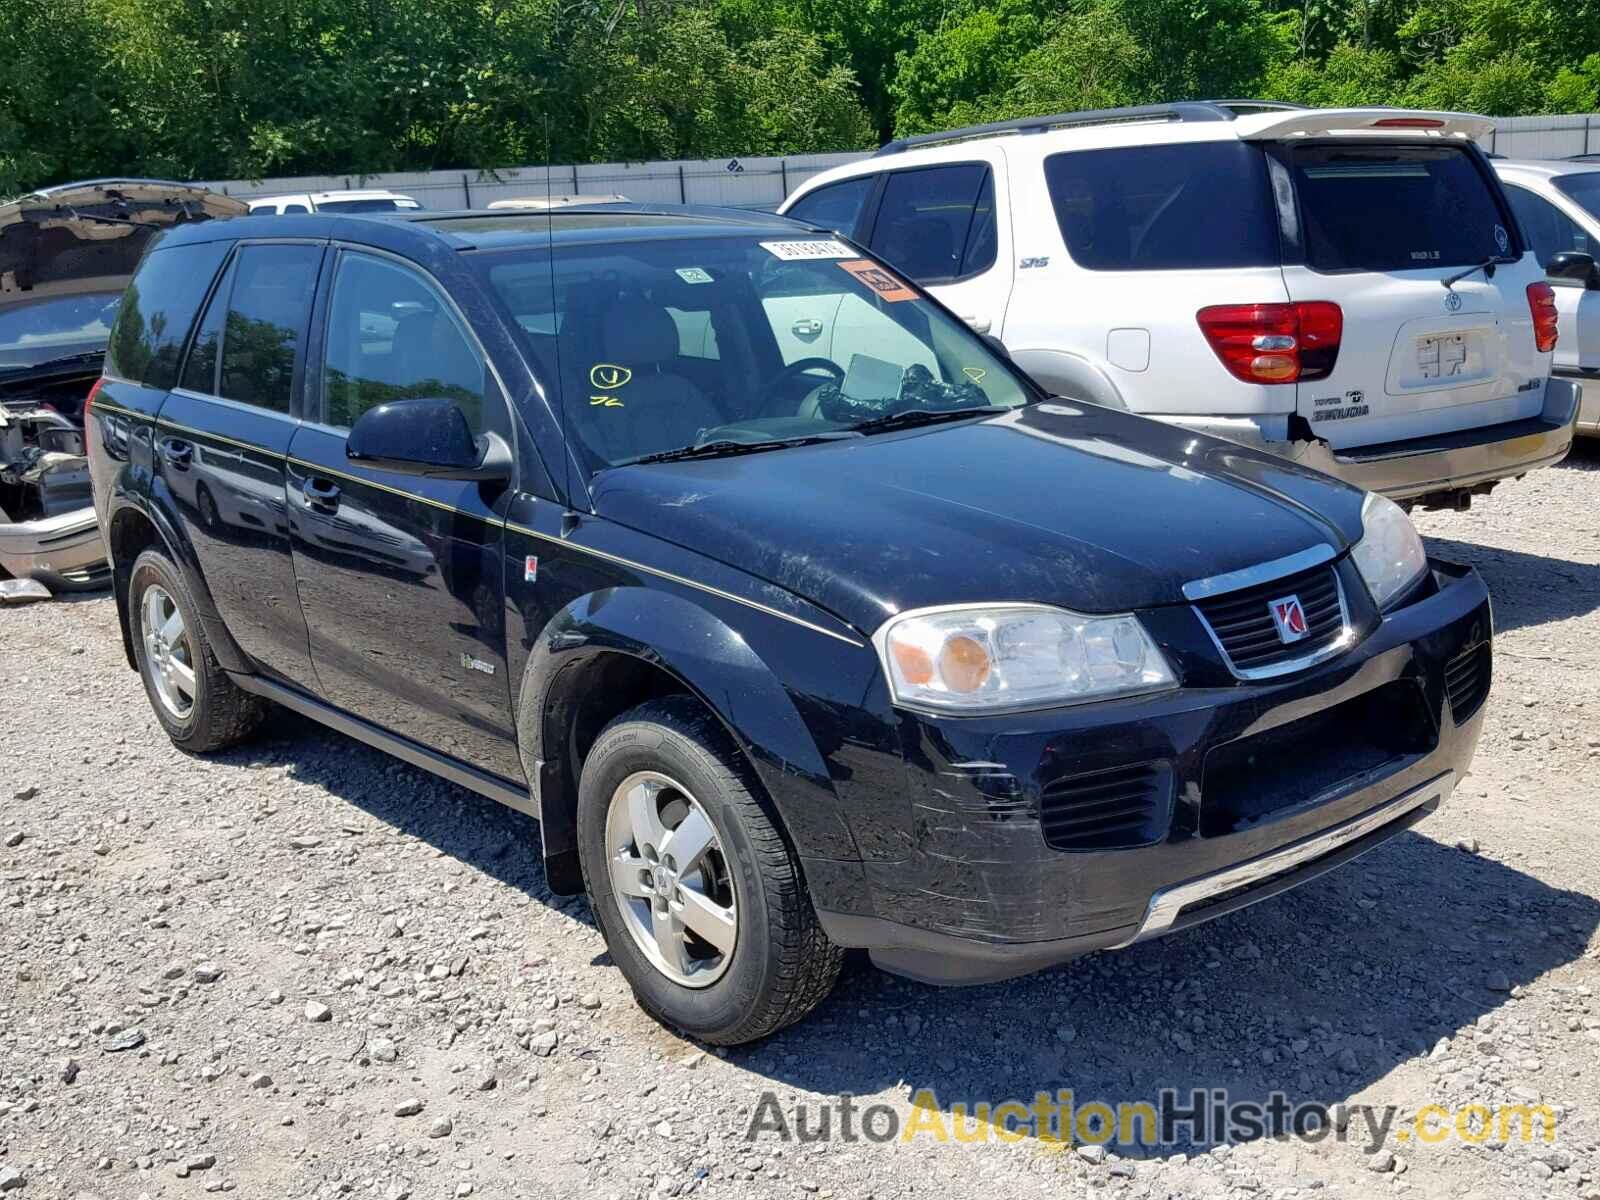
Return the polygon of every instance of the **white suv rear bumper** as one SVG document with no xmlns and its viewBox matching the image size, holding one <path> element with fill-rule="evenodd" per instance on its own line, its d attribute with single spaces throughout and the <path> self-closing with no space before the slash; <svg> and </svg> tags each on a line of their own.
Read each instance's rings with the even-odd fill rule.
<svg viewBox="0 0 1600 1200">
<path fill-rule="evenodd" d="M 1264 435 L 1258 423 L 1248 418 L 1229 419 L 1174 417 L 1159 418 L 1271 453 L 1398 500 L 1473 488 L 1558 463 L 1569 453 L 1584 391 L 1575 380 L 1553 376 L 1546 387 L 1543 411 L 1535 417 L 1498 424 L 1336 452 L 1324 442 L 1274 440 Z M 1591 421 L 1600 421 L 1600 380 L 1595 380 L 1586 414 Z"/>
</svg>

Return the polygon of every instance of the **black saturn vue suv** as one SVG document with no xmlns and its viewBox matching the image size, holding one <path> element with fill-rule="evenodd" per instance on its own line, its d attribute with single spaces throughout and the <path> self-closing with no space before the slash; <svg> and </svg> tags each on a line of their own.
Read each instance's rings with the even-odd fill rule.
<svg viewBox="0 0 1600 1200">
<path fill-rule="evenodd" d="M 256 217 L 174 228 L 149 249 L 121 307 L 87 422 L 95 501 L 111 559 L 125 648 L 175 745 L 199 753 L 237 742 L 275 702 L 537 817 L 550 888 L 587 893 L 614 960 L 651 1014 L 711 1043 L 747 1042 L 799 1019 L 830 991 L 846 947 L 867 947 L 881 968 L 937 984 L 990 981 L 1183 928 L 1277 893 L 1360 854 L 1435 810 L 1470 763 L 1490 682 L 1491 605 L 1474 572 L 1432 560 L 1395 504 L 1260 452 L 1040 391 L 995 348 L 860 248 L 805 225 L 746 213 L 609 206 L 547 214 Z"/>
</svg>

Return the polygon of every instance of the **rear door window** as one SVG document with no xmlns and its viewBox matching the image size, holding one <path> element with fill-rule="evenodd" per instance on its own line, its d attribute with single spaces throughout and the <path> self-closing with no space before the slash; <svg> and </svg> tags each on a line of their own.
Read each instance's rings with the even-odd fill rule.
<svg viewBox="0 0 1600 1200">
<path fill-rule="evenodd" d="M 1211 269 L 1272 266 L 1279 264 L 1278 223 L 1263 152 L 1252 145 L 1227 141 L 1077 151 L 1053 155 L 1045 160 L 1045 177 L 1060 231 L 1073 261 L 1086 269 L 1112 271 Z"/>
<path fill-rule="evenodd" d="M 154 249 L 148 254 L 131 281 L 110 336 L 106 364 L 108 374 L 154 388 L 169 389 L 176 385 L 183 345 L 216 272 L 230 248 L 230 242 L 215 242 Z"/>
<path fill-rule="evenodd" d="M 996 249 L 993 182 L 989 167 L 981 162 L 896 171 L 888 176 L 871 239 L 872 249 L 893 266 L 923 285 L 949 282 L 984 271 L 994 264 Z"/>
<path fill-rule="evenodd" d="M 1520 251 L 1493 187 L 1465 148 L 1445 145 L 1388 145 L 1314 144 L 1289 148 L 1288 160 L 1298 198 L 1307 265 L 1318 271 L 1388 271 L 1465 266 Z"/>
<path fill-rule="evenodd" d="M 322 250 L 319 245 L 250 245 L 241 249 L 235 262 L 220 357 L 220 393 L 224 398 L 281 413 L 289 413 L 296 357 L 304 337 Z"/>
</svg>

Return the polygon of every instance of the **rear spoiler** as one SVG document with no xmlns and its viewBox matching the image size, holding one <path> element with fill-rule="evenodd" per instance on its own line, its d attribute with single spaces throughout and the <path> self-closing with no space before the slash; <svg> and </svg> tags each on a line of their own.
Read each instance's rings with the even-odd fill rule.
<svg viewBox="0 0 1600 1200">
<path fill-rule="evenodd" d="M 1458 112 L 1376 107 L 1370 108 L 1306 109 L 1240 114 L 1233 128 L 1242 140 L 1271 140 L 1295 136 L 1311 136 L 1334 133 L 1422 133 L 1459 136 L 1474 139 L 1486 136 L 1496 127 L 1492 119 L 1481 115 Z"/>
</svg>

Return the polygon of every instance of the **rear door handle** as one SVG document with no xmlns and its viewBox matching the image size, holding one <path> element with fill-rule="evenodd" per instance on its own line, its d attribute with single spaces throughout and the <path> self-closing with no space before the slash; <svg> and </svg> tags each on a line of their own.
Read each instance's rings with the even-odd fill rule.
<svg viewBox="0 0 1600 1200">
<path fill-rule="evenodd" d="M 811 338 L 820 335 L 823 330 L 823 325 L 821 321 L 810 318 L 802 318 L 795 321 L 791 328 L 794 335 L 801 338 Z"/>
<path fill-rule="evenodd" d="M 308 503 L 315 508 L 330 511 L 338 506 L 341 490 L 338 485 L 326 479 L 312 476 L 306 478 L 302 486 L 303 493 Z"/>
<path fill-rule="evenodd" d="M 184 441 L 165 437 L 158 444 L 158 450 L 164 462 L 179 470 L 187 469 L 193 461 L 193 445 Z"/>
</svg>

